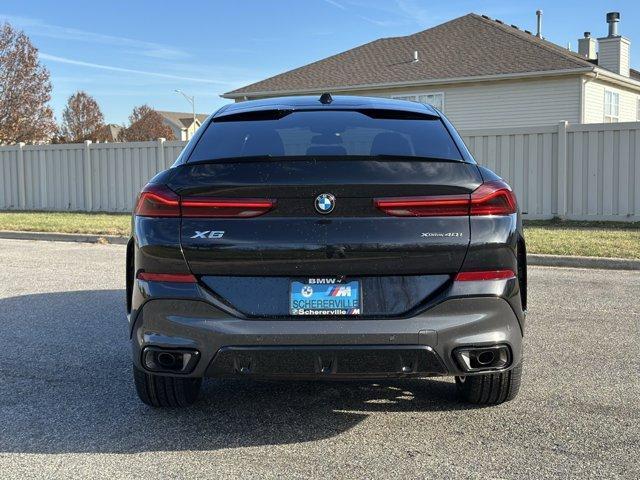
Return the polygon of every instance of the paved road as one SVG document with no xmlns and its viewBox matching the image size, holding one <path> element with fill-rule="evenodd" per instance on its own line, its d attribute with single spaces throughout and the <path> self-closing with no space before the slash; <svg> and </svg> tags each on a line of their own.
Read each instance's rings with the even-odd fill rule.
<svg viewBox="0 0 640 480">
<path fill-rule="evenodd" d="M 190 410 L 154 410 L 138 402 L 132 385 L 123 300 L 123 246 L 0 240 L 0 478 L 56 477 L 151 478 L 219 477 L 271 478 L 294 477 L 373 478 L 639 478 L 640 414 L 639 353 L 640 273 L 570 269 L 532 268 L 524 385 L 516 401 L 492 408 L 470 408 L 456 401 L 451 380 L 400 381 L 385 383 L 278 383 L 234 381 L 207 381 L 202 399 Z"/>
</svg>

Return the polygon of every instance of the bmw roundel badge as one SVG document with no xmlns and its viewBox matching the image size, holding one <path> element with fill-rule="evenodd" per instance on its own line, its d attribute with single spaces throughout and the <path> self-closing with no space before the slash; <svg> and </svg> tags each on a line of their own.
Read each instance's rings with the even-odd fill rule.
<svg viewBox="0 0 640 480">
<path fill-rule="evenodd" d="M 329 214 L 334 210 L 335 206 L 335 198 L 332 194 L 324 193 L 317 196 L 315 200 L 315 208 L 318 213 L 323 214 Z"/>
</svg>

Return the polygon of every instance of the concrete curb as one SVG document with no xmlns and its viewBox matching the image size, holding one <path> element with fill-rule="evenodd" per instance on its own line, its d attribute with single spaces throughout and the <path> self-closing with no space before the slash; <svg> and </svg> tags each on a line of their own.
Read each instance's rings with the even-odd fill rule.
<svg viewBox="0 0 640 480">
<path fill-rule="evenodd" d="M 7 239 L 32 240 L 52 241 L 75 242 L 90 243 L 113 244 L 126 244 L 129 238 L 120 236 L 110 235 L 78 234 L 58 233 L 40 232 L 18 231 L 6 231 L 2 230 L 0 233 L 0 238 Z"/>
<path fill-rule="evenodd" d="M 624 270 L 640 270 L 640 260 L 616 258 L 576 256 L 565 256 L 534 254 L 527 254 L 527 265 L 558 267 L 588 268 L 599 269 Z"/>
<path fill-rule="evenodd" d="M 548 255 L 538 254 L 527 254 L 528 265 L 540 266 L 561 267 L 625 270 L 640 270 L 640 260 L 597 257 Z M 55 233 L 39 232 L 12 231 L 0 231 L 0 238 L 9 239 L 32 240 L 76 242 L 112 244 L 127 244 L 128 237 L 109 235 Z"/>
</svg>

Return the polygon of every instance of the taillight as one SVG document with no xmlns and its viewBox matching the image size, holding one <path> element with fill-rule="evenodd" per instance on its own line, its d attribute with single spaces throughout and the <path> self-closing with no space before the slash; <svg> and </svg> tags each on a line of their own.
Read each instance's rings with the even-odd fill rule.
<svg viewBox="0 0 640 480">
<path fill-rule="evenodd" d="M 232 217 L 247 218 L 261 215 L 273 209 L 276 204 L 276 200 L 262 199 L 227 199 L 212 197 L 186 197 L 182 198 L 165 185 L 149 184 L 141 191 L 134 210 L 135 215 L 150 217 Z"/>
<path fill-rule="evenodd" d="M 449 196 L 413 197 L 397 198 L 375 199 L 374 204 L 377 208 L 389 215 L 396 216 L 465 216 L 469 214 L 469 195 L 451 195 Z"/>
<path fill-rule="evenodd" d="M 142 191 L 137 201 L 134 213 L 139 216 L 158 217 L 180 217 L 180 199 L 178 195 L 167 187 L 162 185 L 148 184 Z"/>
<path fill-rule="evenodd" d="M 455 278 L 455 281 L 476 281 L 499 280 L 515 278 L 515 273 L 511 270 L 506 269 L 504 270 L 474 271 L 462 272 L 458 273 Z"/>
<path fill-rule="evenodd" d="M 190 274 L 180 274 L 160 273 L 144 272 L 140 272 L 137 276 L 138 279 L 146 281 L 168 282 L 179 283 L 196 283 L 197 281 L 194 275 Z"/>
<path fill-rule="evenodd" d="M 499 180 L 485 183 L 480 186 L 470 195 L 450 195 L 419 197 L 386 198 L 374 199 L 374 206 L 389 215 L 405 217 L 412 216 L 423 217 L 438 216 L 495 215 L 505 215 L 514 213 L 518 210 L 515 196 L 511 189 L 505 182 Z"/>
<path fill-rule="evenodd" d="M 237 217 L 244 218 L 255 217 L 266 213 L 274 208 L 276 203 L 275 200 L 249 199 L 224 199 L 212 197 L 186 197 L 181 200 L 182 213 L 183 217 Z"/>
<path fill-rule="evenodd" d="M 471 195 L 470 204 L 471 202 L 470 215 L 505 215 L 517 212 L 517 204 L 515 195 L 509 186 L 500 180 L 485 183 L 478 187 Z"/>
</svg>

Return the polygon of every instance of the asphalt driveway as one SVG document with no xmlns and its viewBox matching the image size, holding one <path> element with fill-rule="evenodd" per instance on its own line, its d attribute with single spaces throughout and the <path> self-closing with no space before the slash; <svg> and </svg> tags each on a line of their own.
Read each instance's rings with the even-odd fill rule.
<svg viewBox="0 0 640 480">
<path fill-rule="evenodd" d="M 7 240 L 0 242 L 0 477 L 184 478 L 193 476 L 227 478 L 331 477 L 336 478 L 639 478 L 640 416 L 640 272 L 542 268 L 530 269 L 530 306 L 525 347 L 526 359 L 523 387 L 517 400 L 497 407 L 471 408 L 457 401 L 451 379 L 348 383 L 207 381 L 197 405 L 185 410 L 153 410 L 137 400 L 132 383 L 124 306 L 124 246 Z"/>
</svg>

